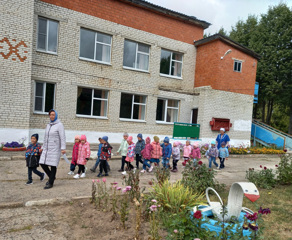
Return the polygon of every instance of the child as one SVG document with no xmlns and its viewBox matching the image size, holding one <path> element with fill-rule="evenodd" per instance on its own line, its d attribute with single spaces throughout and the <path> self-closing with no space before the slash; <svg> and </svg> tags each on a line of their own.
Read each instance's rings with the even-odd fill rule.
<svg viewBox="0 0 292 240">
<path fill-rule="evenodd" d="M 68 175 L 73 175 L 77 164 L 78 154 L 80 141 L 80 137 L 81 136 L 77 135 L 75 137 L 75 143 L 73 147 L 72 156 L 72 160 L 70 166 L 70 173 L 69 171 Z"/>
<path fill-rule="evenodd" d="M 100 172 L 97 176 L 97 177 L 108 176 L 108 171 L 107 162 L 111 157 L 112 146 L 108 143 L 108 138 L 107 136 L 103 136 L 101 140 L 102 145 L 100 157 Z M 105 175 L 102 175 L 103 169 L 105 173 Z"/>
<path fill-rule="evenodd" d="M 139 168 L 139 162 L 143 164 L 141 153 L 141 152 L 144 148 L 145 146 L 145 142 L 141 133 L 140 132 L 137 136 L 138 140 L 135 147 L 134 152 L 135 150 L 136 160 L 136 166 L 138 170 Z"/>
<path fill-rule="evenodd" d="M 173 143 L 172 153 L 173 161 L 173 169 L 170 171 L 175 172 L 179 171 L 178 170 L 177 167 L 177 163 L 180 159 L 180 150 L 179 145 L 181 144 L 177 141 Z"/>
<path fill-rule="evenodd" d="M 27 148 L 25 156 L 26 160 L 26 164 L 28 168 L 28 180 L 26 184 L 26 185 L 30 185 L 33 184 L 32 176 L 32 172 L 33 172 L 40 177 L 40 179 L 42 182 L 45 178 L 46 174 L 41 172 L 37 170 L 38 165 L 39 167 L 40 152 L 41 146 L 38 142 L 38 134 L 33 134 L 31 137 L 31 143 Z"/>
<path fill-rule="evenodd" d="M 134 161 L 134 157 L 135 151 L 134 152 L 135 146 L 135 144 L 133 142 L 133 138 L 134 137 L 130 136 L 127 138 L 128 148 L 126 158 L 125 160 L 127 165 L 127 170 L 130 171 L 134 168 L 132 164 L 130 163 Z M 124 175 L 126 175 L 126 171 L 125 171 L 121 173 Z"/>
<path fill-rule="evenodd" d="M 228 160 L 229 154 L 228 148 L 226 146 L 224 141 L 223 143 L 222 141 L 221 146 L 219 149 L 219 154 L 220 164 L 220 168 L 218 169 L 222 169 L 225 168 L 224 162 L 226 158 L 226 160 Z"/>
<path fill-rule="evenodd" d="M 129 133 L 124 133 L 123 135 L 123 139 L 117 152 L 117 154 L 121 153 L 122 158 L 121 169 L 117 171 L 120 172 L 124 172 L 124 168 L 126 156 L 127 156 L 128 146 L 127 139 L 129 135 L 127 134 Z"/>
<path fill-rule="evenodd" d="M 85 135 L 81 135 L 80 139 L 81 143 L 79 144 L 78 155 L 77 163 L 78 165 L 78 173 L 73 177 L 76 179 L 83 178 L 86 176 L 85 173 L 85 166 L 88 160 L 89 160 L 90 154 L 90 144 L 88 143 Z M 80 175 L 81 173 L 81 177 Z"/>
<path fill-rule="evenodd" d="M 159 138 L 158 136 L 154 136 L 154 141 L 150 144 L 152 145 L 151 158 L 151 163 L 155 163 L 154 164 L 159 166 L 159 161 L 161 160 L 159 160 L 162 155 L 162 149 L 159 142 Z M 153 169 L 153 166 L 151 166 L 149 170 L 150 173 Z"/>
<path fill-rule="evenodd" d="M 205 155 L 206 155 L 209 161 L 209 168 L 213 167 L 212 166 L 212 161 L 217 168 L 218 168 L 218 164 L 216 163 L 216 159 L 218 156 L 218 150 L 216 146 L 216 142 L 214 141 L 211 142 L 211 147 L 210 149 L 206 151 Z"/>
<path fill-rule="evenodd" d="M 169 161 L 171 156 L 172 150 L 172 146 L 169 142 L 169 138 L 165 136 L 164 143 L 162 146 L 162 163 L 164 168 L 167 169 L 169 168 Z"/>
<path fill-rule="evenodd" d="M 199 159 L 201 159 L 201 154 L 198 142 L 195 142 L 193 145 L 193 150 L 192 148 L 191 156 L 193 159 L 194 166 L 196 166 L 198 158 Z"/>
<path fill-rule="evenodd" d="M 99 148 L 97 154 L 97 159 L 94 166 L 91 168 L 90 169 L 91 172 L 96 172 L 96 168 L 97 168 L 100 162 L 100 157 L 102 145 L 101 140 L 100 136 L 98 140 L 99 140 Z"/>
<path fill-rule="evenodd" d="M 186 163 L 189 161 L 191 152 L 192 150 L 192 148 L 190 144 L 190 140 L 189 142 L 187 139 L 186 144 L 183 149 L 183 154 L 184 162 L 181 164 L 184 166 L 186 166 Z"/>
<path fill-rule="evenodd" d="M 143 163 L 143 171 L 142 169 L 141 173 L 145 173 L 146 171 L 146 167 L 151 168 L 151 166 L 148 162 L 152 163 L 151 162 L 151 152 L 153 147 L 152 146 L 150 143 L 151 141 L 150 137 L 147 137 L 146 140 L 146 144 L 144 148 L 141 152 L 142 155 L 144 160 Z"/>
</svg>

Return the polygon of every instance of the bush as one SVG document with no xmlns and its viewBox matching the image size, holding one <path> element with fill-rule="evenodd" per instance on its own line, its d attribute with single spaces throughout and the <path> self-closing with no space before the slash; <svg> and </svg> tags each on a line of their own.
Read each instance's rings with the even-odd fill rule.
<svg viewBox="0 0 292 240">
<path fill-rule="evenodd" d="M 214 170 L 210 169 L 204 164 L 203 165 L 201 161 L 199 161 L 196 166 L 197 167 L 193 167 L 193 163 L 188 163 L 185 168 L 182 174 L 182 184 L 190 189 L 194 192 L 203 193 L 209 187 L 215 188 L 216 190 L 220 190 L 224 188 L 225 186 L 224 184 L 220 184 L 215 180 L 215 176 L 216 172 Z"/>
<path fill-rule="evenodd" d="M 278 182 L 281 184 L 292 184 L 292 156 L 288 156 L 283 154 L 283 155 L 280 156 L 280 164 L 275 166 L 278 167 L 278 168 L 276 172 L 278 176 L 277 177 Z"/>
<path fill-rule="evenodd" d="M 257 186 L 266 189 L 270 189 L 276 186 L 277 181 L 275 178 L 275 174 L 274 174 L 272 169 L 267 169 L 269 168 L 265 167 L 261 170 L 260 171 L 256 171 L 252 168 L 251 168 L 247 171 L 246 172 L 246 179 L 248 179 L 248 181 L 253 183 Z M 263 167 L 261 166 L 260 166 L 261 168 Z"/>
</svg>

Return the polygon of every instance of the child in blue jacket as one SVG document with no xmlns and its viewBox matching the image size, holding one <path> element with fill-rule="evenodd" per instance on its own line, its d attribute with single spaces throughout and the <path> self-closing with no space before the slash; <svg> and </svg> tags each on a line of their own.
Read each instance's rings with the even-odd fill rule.
<svg viewBox="0 0 292 240">
<path fill-rule="evenodd" d="M 225 167 L 224 163 L 225 159 L 228 160 L 229 154 L 228 148 L 226 146 L 224 141 L 223 143 L 222 141 L 221 146 L 219 149 L 219 155 L 220 165 L 220 169 L 223 169 Z"/>
<path fill-rule="evenodd" d="M 169 167 L 169 162 L 172 152 L 172 146 L 169 142 L 169 138 L 167 137 L 165 137 L 164 142 L 161 147 L 162 147 L 162 164 L 164 168 L 168 169 Z"/>
</svg>

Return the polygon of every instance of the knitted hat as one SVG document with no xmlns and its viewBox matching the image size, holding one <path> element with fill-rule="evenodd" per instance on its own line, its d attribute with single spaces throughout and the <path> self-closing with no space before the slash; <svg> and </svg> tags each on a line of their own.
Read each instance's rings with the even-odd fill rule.
<svg viewBox="0 0 292 240">
<path fill-rule="evenodd" d="M 132 142 L 133 141 L 133 137 L 131 136 L 130 135 L 127 139 L 127 141 Z"/>
<path fill-rule="evenodd" d="M 107 142 L 108 142 L 108 136 L 103 136 L 102 139 Z"/>
<path fill-rule="evenodd" d="M 226 143 L 223 141 L 221 144 L 221 146 L 224 145 L 225 147 Z"/>
<path fill-rule="evenodd" d="M 154 136 L 153 138 L 155 142 L 159 142 L 159 137 L 158 136 Z"/>
<path fill-rule="evenodd" d="M 211 140 L 211 144 L 217 145 L 216 144 L 215 140 L 214 139 L 212 142 Z"/>
<path fill-rule="evenodd" d="M 180 143 L 179 141 L 175 141 L 174 143 L 177 147 L 178 145 L 179 147 Z"/>
<path fill-rule="evenodd" d="M 80 140 L 80 136 L 78 135 L 75 136 L 75 141 L 76 139 Z"/>
<path fill-rule="evenodd" d="M 199 143 L 197 142 L 196 142 L 192 145 L 197 148 L 198 146 L 199 148 Z"/>
<path fill-rule="evenodd" d="M 39 136 L 36 132 L 36 134 L 34 134 L 30 137 L 35 137 L 38 142 Z"/>
<path fill-rule="evenodd" d="M 225 133 L 225 128 L 220 128 L 220 131 L 224 131 Z"/>
<path fill-rule="evenodd" d="M 167 137 L 164 138 L 164 143 L 169 143 L 169 138 Z"/>
<path fill-rule="evenodd" d="M 148 144 L 152 141 L 151 140 L 150 137 L 147 137 L 145 141 L 147 145 Z"/>
<path fill-rule="evenodd" d="M 128 138 L 129 134 L 125 132 L 123 135 L 123 136 L 127 136 Z"/>
<path fill-rule="evenodd" d="M 85 135 L 81 135 L 80 140 L 82 141 L 86 141 L 86 136 Z"/>
<path fill-rule="evenodd" d="M 140 133 L 136 136 L 139 138 L 143 139 L 143 135 Z"/>
</svg>

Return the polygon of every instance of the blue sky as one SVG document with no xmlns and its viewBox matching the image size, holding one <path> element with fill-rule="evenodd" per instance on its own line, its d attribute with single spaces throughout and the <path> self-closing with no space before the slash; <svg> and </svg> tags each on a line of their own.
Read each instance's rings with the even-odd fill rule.
<svg viewBox="0 0 292 240">
<path fill-rule="evenodd" d="M 277 5 L 282 2 L 287 4 L 291 9 L 292 5 L 292 0 L 147 0 L 147 1 L 163 7 L 177 11 L 188 15 L 197 17 L 199 19 L 204 20 L 212 24 L 209 28 L 205 30 L 205 33 L 209 33 L 214 34 L 223 26 L 225 30 L 230 31 L 232 26 L 234 26 L 239 19 L 245 21 L 249 15 L 255 15 L 259 16 L 263 14 L 267 13 L 269 6 L 273 6 Z"/>
</svg>

